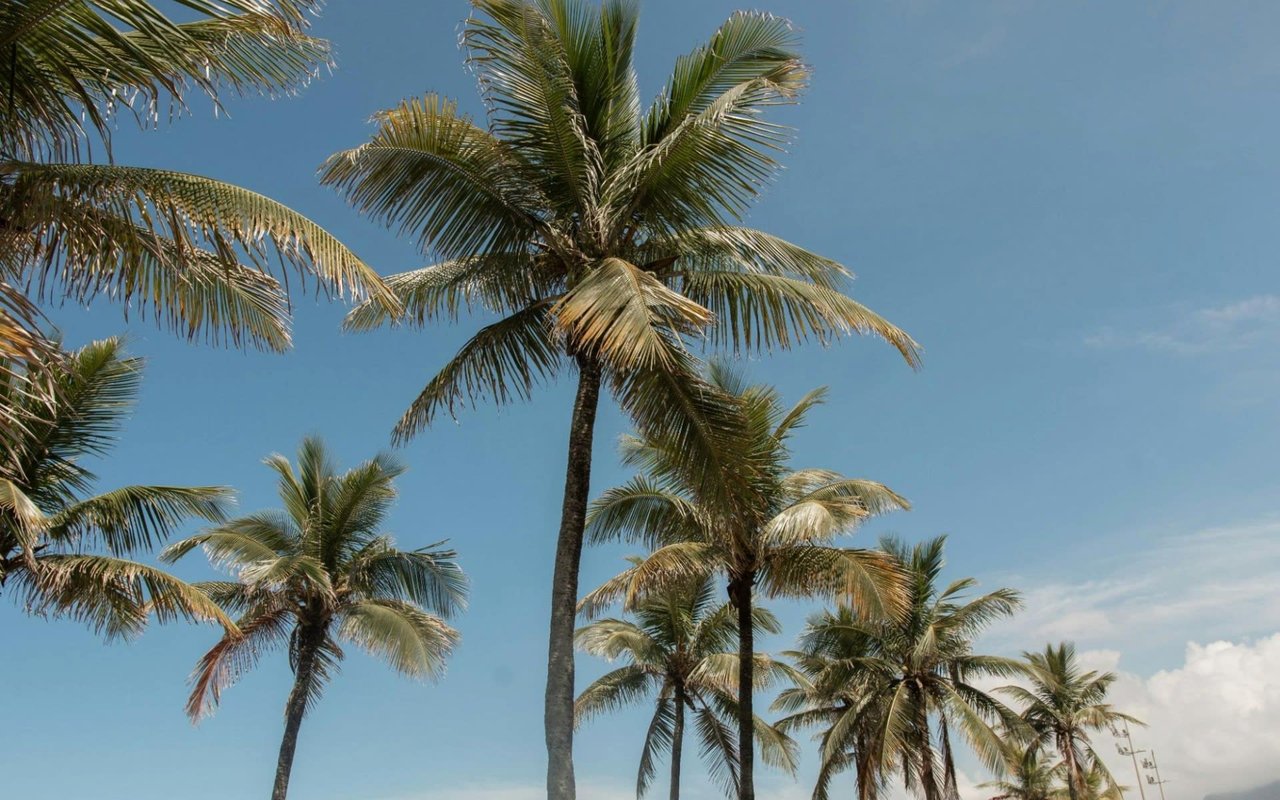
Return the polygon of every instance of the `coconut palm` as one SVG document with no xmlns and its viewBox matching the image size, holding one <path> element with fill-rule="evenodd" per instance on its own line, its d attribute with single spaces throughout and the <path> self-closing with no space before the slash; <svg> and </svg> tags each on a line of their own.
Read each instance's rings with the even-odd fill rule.
<svg viewBox="0 0 1280 800">
<path fill-rule="evenodd" d="M 1004 743 L 994 725 L 1018 728 L 1016 715 L 974 683 L 990 677 L 1014 674 L 1019 669 L 1015 661 L 973 653 L 973 640 L 993 621 L 1011 615 L 1020 604 L 1018 593 L 1005 587 L 973 598 L 965 595 L 977 582 L 967 577 L 940 588 L 945 536 L 908 547 L 893 538 L 882 539 L 881 548 L 906 568 L 911 580 L 906 614 L 859 623 L 846 612 L 825 613 L 812 619 L 801 642 L 801 653 L 821 654 L 845 648 L 849 683 L 839 714 L 825 712 L 830 720 L 823 736 L 823 768 L 836 771 L 847 763 L 847 753 L 865 751 L 866 760 L 857 762 L 860 767 L 886 773 L 899 770 L 906 788 L 930 800 L 954 796 L 957 790 L 952 732 L 957 730 L 989 768 L 998 772 L 1003 766 Z M 789 721 L 783 729 L 802 722 L 822 721 L 821 714 Z"/>
<path fill-rule="evenodd" d="M 327 42 L 306 35 L 308 13 L 318 4 L 313 0 L 182 0 L 183 22 L 174 22 L 149 0 L 13 0 L 0 5 L 0 358 L 23 361 L 53 352 L 36 302 L 69 300 L 81 303 L 104 294 L 190 338 L 204 337 L 278 350 L 289 347 L 287 297 L 272 273 L 277 259 L 316 279 L 323 288 L 398 307 L 375 273 L 319 225 L 265 196 L 210 178 L 171 171 L 119 165 L 110 159 L 112 132 L 119 117 L 132 117 L 146 127 L 183 110 L 190 91 L 209 95 L 216 104 L 224 93 L 291 93 L 329 60 Z M 109 157 L 103 164 L 87 158 L 97 149 Z"/>
<path fill-rule="evenodd" d="M 1043 748 L 1055 748 L 1063 759 L 1071 800 L 1084 800 L 1088 796 L 1088 774 L 1096 771 L 1105 788 L 1114 787 L 1115 781 L 1102 760 L 1092 747 L 1089 734 L 1122 723 L 1142 724 L 1139 720 L 1118 711 L 1106 701 L 1107 692 L 1116 679 L 1114 673 L 1085 670 L 1079 665 L 1074 644 L 1064 642 L 1056 646 L 1050 644 L 1041 652 L 1026 652 L 1023 670 L 1030 683 L 1029 687 L 1014 685 L 1002 687 L 1001 691 L 1022 707 L 1021 718 L 1031 733 L 1033 745 Z"/>
<path fill-rule="evenodd" d="M 722 462 L 710 477 L 686 457 L 678 439 L 656 433 L 623 439 L 623 460 L 643 473 L 625 485 L 606 491 L 592 506 L 587 532 L 592 542 L 620 539 L 643 543 L 654 550 L 647 558 L 586 596 L 581 605 L 588 615 L 621 598 L 629 610 L 669 583 L 717 573 L 727 579 L 728 598 L 738 614 L 740 798 L 754 798 L 752 730 L 754 676 L 752 610 L 757 592 L 768 597 L 807 597 L 817 595 L 847 600 L 867 613 L 894 613 L 903 607 L 902 574 L 892 558 L 879 551 L 837 547 L 831 543 L 872 515 L 909 507 L 906 501 L 883 485 L 821 469 L 792 470 L 788 465 L 790 436 L 824 395 L 816 390 L 788 410 L 771 387 L 747 385 L 721 365 L 709 372 L 709 383 L 734 400 L 744 435 L 736 451 L 722 453 Z M 726 484 L 710 492 L 704 487 L 717 480 Z"/>
<path fill-rule="evenodd" d="M 990 800 L 1069 800 L 1072 791 L 1067 778 L 1065 761 L 1052 762 L 1045 759 L 1045 753 L 1036 744 L 1024 745 L 1020 743 L 1021 736 L 1015 736 L 1006 761 L 1006 776 L 1002 779 L 979 784 L 977 788 L 987 788 L 1000 792 Z M 1104 768 L 1093 767 L 1084 775 L 1084 791 L 1080 796 L 1086 800 L 1123 800 L 1125 787 L 1117 785 Z"/>
<path fill-rule="evenodd" d="M 171 562 L 200 546 L 213 562 L 233 569 L 237 581 L 199 584 L 207 595 L 237 615 L 238 632 L 226 635 L 201 658 L 193 674 L 187 710 L 193 721 L 214 710 L 222 693 L 270 649 L 286 648 L 295 679 L 285 707 L 285 726 L 272 793 L 273 800 L 285 799 L 301 722 L 338 669 L 344 654 L 339 644 L 353 645 L 381 658 L 398 671 L 412 677 L 439 678 L 459 634 L 443 620 L 464 606 L 467 580 L 455 562 L 455 553 L 438 545 L 403 551 L 380 530 L 395 498 L 394 480 L 404 469 L 383 454 L 340 474 L 319 438 L 307 438 L 299 447 L 296 470 L 284 456 L 273 455 L 264 462 L 276 473 L 283 510 L 261 512 L 229 521 L 169 546 L 161 556 Z"/>
<path fill-rule="evenodd" d="M 644 111 L 633 64 L 638 4 L 627 0 L 472 0 L 475 11 L 462 37 L 486 107 L 488 124 L 477 124 L 454 103 L 432 93 L 377 115 L 377 130 L 365 145 L 334 155 L 323 168 L 323 181 L 341 191 L 361 212 L 414 236 L 436 264 L 387 279 L 407 311 L 400 319 L 373 304 L 353 311 L 348 327 L 361 330 L 396 321 L 419 326 L 475 308 L 496 317 L 472 337 L 414 399 L 394 430 L 397 440 L 408 440 L 441 414 L 487 397 L 499 403 L 528 398 L 536 386 L 569 369 L 577 374 L 577 391 L 569 428 L 565 489 L 553 574 L 546 705 L 549 798 L 567 800 L 572 797 L 573 633 L 594 424 L 601 388 L 608 388 L 640 426 L 680 439 L 688 456 L 709 466 L 726 436 L 724 404 L 697 377 L 684 343 L 692 336 L 746 350 L 789 347 L 810 338 L 825 342 L 849 332 L 873 332 L 891 341 L 913 365 L 917 346 L 906 334 L 840 292 L 850 273 L 839 264 L 738 222 L 774 172 L 789 131 L 762 116 L 770 107 L 795 101 L 807 80 L 788 22 L 758 13 L 735 13 L 705 44 L 680 59 L 658 98 Z"/>
<path fill-rule="evenodd" d="M 1006 769 L 1003 779 L 978 784 L 978 788 L 992 789 L 998 793 L 990 800 L 1059 800 L 1060 790 L 1059 779 L 1063 772 L 1063 765 L 1045 759 L 1041 749 L 1034 745 L 1023 745 L 1012 736 L 1006 757 Z"/>
<path fill-rule="evenodd" d="M 97 478 L 83 461 L 108 453 L 135 400 L 142 374 L 142 360 L 126 356 L 120 338 L 96 341 L 73 352 L 56 354 L 53 360 L 0 371 L 0 405 L 25 422 L 14 432 L 13 447 L 0 455 L 0 590 L 14 589 L 30 612 L 70 616 L 111 637 L 138 634 L 151 614 L 163 621 L 178 617 L 231 623 L 219 608 L 197 590 L 161 570 L 128 558 L 150 549 L 190 518 L 220 521 L 233 494 L 222 486 L 185 487 L 160 485 L 126 486 L 99 494 L 91 493 Z"/>
<path fill-rule="evenodd" d="M 792 685 L 780 692 L 773 704 L 773 710 L 788 714 L 777 723 L 777 728 L 788 733 L 806 727 L 820 727 L 821 759 L 812 797 L 816 800 L 828 800 L 834 778 L 852 768 L 855 772 L 858 800 L 876 800 L 887 786 L 886 773 L 876 760 L 877 747 L 874 741 L 877 673 L 867 666 L 874 654 L 873 636 L 861 624 L 865 621 L 846 605 L 811 615 L 799 640 L 800 649 L 782 653 L 796 666 L 790 676 Z"/>
<path fill-rule="evenodd" d="M 737 795 L 738 771 L 735 723 L 737 712 L 737 618 L 730 605 L 714 603 L 718 588 L 708 577 L 683 586 L 672 585 L 635 608 L 634 620 L 604 619 L 582 626 L 575 637 L 583 651 L 612 661 L 620 658 L 628 663 L 594 681 L 578 696 L 575 712 L 579 725 L 596 715 L 656 696 L 655 712 L 646 733 L 637 776 L 637 798 L 645 796 L 656 775 L 655 759 L 665 750 L 670 752 L 670 799 L 678 800 L 686 713 L 691 713 L 711 775 L 721 782 L 729 796 Z M 754 732 L 766 762 L 794 773 L 795 755 L 792 741 L 757 717 Z M 767 684 L 777 674 L 785 675 L 789 670 L 763 653 L 754 654 L 758 687 Z M 753 609 L 752 624 L 757 631 L 779 633 L 780 627 L 774 615 L 760 607 Z"/>
</svg>

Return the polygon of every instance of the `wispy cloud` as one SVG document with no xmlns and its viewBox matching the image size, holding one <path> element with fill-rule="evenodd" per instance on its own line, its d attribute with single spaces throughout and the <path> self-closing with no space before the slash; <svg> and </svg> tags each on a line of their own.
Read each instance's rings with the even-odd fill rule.
<svg viewBox="0 0 1280 800">
<path fill-rule="evenodd" d="M 1244 350 L 1280 343 L 1280 295 L 1263 294 L 1228 304 L 1185 311 L 1162 323 L 1145 329 L 1131 329 L 1107 326 L 1086 337 L 1084 341 L 1087 346 L 1102 349 L 1141 349 L 1183 356 L 1191 356 Z"/>
<path fill-rule="evenodd" d="M 1034 586 L 1026 594 L 1026 611 L 993 633 L 993 642 L 1020 648 L 1035 642 L 1073 640 L 1086 647 L 1120 649 L 1132 652 L 1147 648 L 1182 644 L 1194 638 L 1209 639 L 1245 636 L 1280 630 L 1280 592 L 1276 591 L 1275 576 L 1280 573 L 1280 518 L 1260 520 L 1153 540 L 1148 546 L 1127 554 L 1119 547 L 1114 557 L 1097 564 L 1072 566 L 1093 573 L 1088 580 L 1060 581 L 1044 576 L 1010 576 L 1005 581 L 1011 585 Z"/>
</svg>

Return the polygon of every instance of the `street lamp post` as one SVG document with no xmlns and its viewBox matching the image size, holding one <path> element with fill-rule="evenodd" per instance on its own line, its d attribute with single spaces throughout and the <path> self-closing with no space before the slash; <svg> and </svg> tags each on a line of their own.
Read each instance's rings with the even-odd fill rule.
<svg viewBox="0 0 1280 800">
<path fill-rule="evenodd" d="M 1159 789 L 1161 800 L 1165 800 L 1165 794 L 1162 786 L 1169 781 L 1162 779 L 1159 771 L 1158 762 L 1156 758 L 1155 751 L 1151 749 L 1150 758 L 1143 759 L 1143 767 L 1153 770 L 1155 773 L 1154 777 L 1147 775 L 1147 782 L 1152 785 L 1156 785 Z"/>
<path fill-rule="evenodd" d="M 1117 738 L 1123 738 L 1127 742 L 1127 746 L 1117 743 L 1117 749 L 1121 755 L 1129 755 L 1132 759 L 1141 800 L 1146 800 L 1142 777 L 1137 757 L 1138 754 L 1148 752 L 1144 750 L 1135 750 L 1128 727 L 1126 723 L 1123 728 L 1112 728 L 1112 734 Z"/>
</svg>

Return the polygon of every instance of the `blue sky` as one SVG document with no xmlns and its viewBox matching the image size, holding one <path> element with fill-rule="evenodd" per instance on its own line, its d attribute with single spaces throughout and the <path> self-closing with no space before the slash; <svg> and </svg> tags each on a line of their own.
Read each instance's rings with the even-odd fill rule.
<svg viewBox="0 0 1280 800">
<path fill-rule="evenodd" d="M 883 480 L 913 500 L 915 510 L 870 524 L 857 538 L 867 544 L 884 531 L 915 539 L 947 532 L 952 570 L 1028 592 L 1028 613 L 990 636 L 989 647 L 1008 653 L 1066 636 L 1125 674 L 1125 697 L 1165 724 L 1143 735 L 1185 758 L 1182 789 L 1189 796 L 1271 780 L 1280 741 L 1233 749 L 1210 765 L 1195 765 L 1192 739 L 1206 730 L 1269 732 L 1280 694 L 1263 673 L 1280 665 L 1280 603 L 1270 582 L 1280 564 L 1275 454 L 1280 443 L 1280 284 L 1275 267 L 1280 193 L 1280 57 L 1273 48 L 1280 7 L 1265 3 L 844 2 L 835 0 L 752 0 L 798 24 L 815 77 L 803 104 L 778 116 L 799 130 L 785 169 L 750 221 L 849 265 L 859 275 L 853 294 L 912 333 L 927 349 L 923 371 L 911 373 L 883 343 L 859 339 L 751 360 L 744 368 L 792 396 L 828 384 L 832 397 L 797 439 L 795 462 Z M 478 409 L 441 423 L 399 453 L 410 465 L 391 527 L 406 546 L 452 538 L 473 581 L 472 607 L 458 622 L 465 639 L 442 685 L 416 685 L 355 654 L 303 729 L 292 790 L 302 800 L 519 800 L 537 796 L 543 761 L 541 715 L 546 611 L 571 389 L 565 384 L 544 388 L 530 405 Z M 0 751 L 7 792 L 27 798 L 220 798 L 262 795 L 272 774 L 289 674 L 282 656 L 228 692 L 218 714 L 194 729 L 182 716 L 186 673 L 216 635 L 210 628 L 155 628 L 135 643 L 106 646 L 72 623 L 38 621 L 0 603 L 5 695 Z M 106 304 L 50 310 L 72 344 L 127 330 L 149 367 L 141 402 L 118 450 L 99 467 L 103 488 L 130 482 L 233 484 L 246 511 L 275 502 L 263 457 L 318 431 L 349 464 L 387 446 L 390 426 L 419 388 L 477 323 L 355 336 L 339 332 L 343 307 L 297 294 L 296 349 L 281 357 L 184 344 Z M 361 218 L 316 183 L 315 169 L 327 154 L 365 139 L 369 115 L 404 98 L 438 90 L 481 112 L 456 42 L 465 2 L 332 2 L 314 28 L 335 44 L 338 68 L 292 99 L 231 101 L 228 119 L 195 102 L 192 116 L 158 132 L 120 131 L 118 160 L 208 174 L 266 192 L 320 221 L 385 274 L 425 264 L 411 244 Z M 645 94 L 657 92 L 675 56 L 703 40 L 742 0 L 644 0 L 639 66 Z M 645 716 L 640 710 L 593 723 L 577 750 L 584 800 L 628 796 Z M 595 489 L 624 480 L 613 450 L 624 421 L 610 408 L 599 424 Z M 1184 717 L 1169 711 L 1191 695 L 1170 688 L 1197 671 L 1237 678 L 1231 699 L 1201 690 Z M 587 552 L 583 588 L 614 574 L 625 548 Z M 807 797 L 807 788 L 770 778 L 770 797 Z M 793 633 L 806 609 L 781 608 Z M 207 575 L 195 558 L 184 574 Z M 602 667 L 583 659 L 584 679 Z"/>
</svg>

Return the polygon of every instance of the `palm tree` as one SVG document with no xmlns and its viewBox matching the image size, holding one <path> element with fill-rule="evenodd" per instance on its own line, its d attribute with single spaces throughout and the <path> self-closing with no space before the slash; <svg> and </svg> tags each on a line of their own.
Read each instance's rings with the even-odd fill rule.
<svg viewBox="0 0 1280 800">
<path fill-rule="evenodd" d="M 656 709 L 646 734 L 637 777 L 637 798 L 644 796 L 656 775 L 655 758 L 664 750 L 670 750 L 670 799 L 678 800 L 686 710 L 692 713 L 709 769 L 732 797 L 738 793 L 738 771 L 735 721 L 737 713 L 737 657 L 733 650 L 737 637 L 737 618 L 729 604 L 715 604 L 716 586 L 710 578 L 704 578 L 683 586 L 671 585 L 636 608 L 633 621 L 606 618 L 579 628 L 576 638 L 580 649 L 611 661 L 622 657 L 627 664 L 600 677 L 582 692 L 575 705 L 578 725 L 598 714 L 656 695 Z M 755 721 L 755 735 L 767 763 L 795 772 L 794 743 L 758 717 Z M 762 653 L 755 653 L 758 686 L 766 685 L 775 674 L 787 674 L 786 667 Z M 753 608 L 752 623 L 757 631 L 780 633 L 779 623 L 769 611 Z"/>
<path fill-rule="evenodd" d="M 1060 792 L 1058 781 L 1063 772 L 1063 764 L 1045 760 L 1039 747 L 1032 745 L 1023 745 L 1014 735 L 1009 742 L 1010 746 L 1006 755 L 1006 768 L 1004 778 L 979 784 L 977 788 L 989 788 L 998 792 L 990 800 L 1058 800 Z"/>
<path fill-rule="evenodd" d="M 990 788 L 1000 792 L 990 800 L 1069 800 L 1073 791 L 1067 778 L 1065 760 L 1054 763 L 1045 760 L 1042 750 L 1037 744 L 1025 745 L 1020 744 L 1021 736 L 1015 736 L 1011 743 L 1015 745 L 1006 758 L 1006 775 L 1004 779 L 979 784 L 977 788 Z M 1095 765 L 1084 776 L 1083 800 L 1123 800 L 1125 787 L 1117 785 L 1103 766 Z"/>
<path fill-rule="evenodd" d="M 125 356 L 121 339 L 96 341 L 71 353 L 59 352 L 52 361 L 29 364 L 22 369 L 0 370 L 0 405 L 25 422 L 14 431 L 13 447 L 0 455 L 0 590 L 14 587 L 30 612 L 68 615 L 111 637 L 139 634 L 151 614 L 163 621 L 179 617 L 232 624 L 219 608 L 199 591 L 158 569 L 129 559 L 166 538 L 187 519 L 221 520 L 232 495 L 225 487 L 126 486 L 96 495 L 90 494 L 97 477 L 81 462 L 108 452 L 136 397 L 142 373 L 142 360 Z"/>
<path fill-rule="evenodd" d="M 891 538 L 882 540 L 881 549 L 906 567 L 911 580 L 906 614 L 858 623 L 846 612 L 822 614 L 810 621 L 800 652 L 820 654 L 847 648 L 849 682 L 839 714 L 832 714 L 823 741 L 824 771 L 842 768 L 849 752 L 866 751 L 867 759 L 858 766 L 882 772 L 900 769 L 906 788 L 932 800 L 954 796 L 957 789 L 951 733 L 955 728 L 993 772 L 1002 770 L 1003 742 L 992 722 L 1017 728 L 1016 716 L 976 685 L 979 679 L 1016 673 L 1016 661 L 972 653 L 973 639 L 993 621 L 1011 615 L 1021 603 L 1017 592 L 1003 588 L 970 599 L 964 594 L 977 584 L 972 578 L 960 579 L 941 589 L 938 582 L 944 565 L 944 536 L 908 547 Z M 820 713 L 812 719 L 801 717 L 783 725 L 784 729 L 803 722 L 821 721 Z"/>
<path fill-rule="evenodd" d="M 855 771 L 858 800 L 876 800 L 886 786 L 885 774 L 876 759 L 874 697 L 876 673 L 868 667 L 868 660 L 874 657 L 873 636 L 863 628 L 863 621 L 848 605 L 811 615 L 799 640 L 800 649 L 782 653 L 796 666 L 791 675 L 792 685 L 778 694 L 772 710 L 788 713 L 776 726 L 786 733 L 805 727 L 820 727 L 821 761 L 812 797 L 816 800 L 828 800 L 832 783 L 836 776 L 851 768 Z"/>
<path fill-rule="evenodd" d="M 1089 733 L 1123 722 L 1141 725 L 1140 721 L 1116 710 L 1104 700 L 1116 676 L 1109 672 L 1086 671 L 1079 665 L 1074 644 L 1064 642 L 1056 646 L 1048 645 L 1040 653 L 1026 652 L 1023 669 L 1031 687 L 1013 685 L 1002 687 L 1002 691 L 1023 707 L 1021 718 L 1029 730 L 1035 747 L 1055 748 L 1063 758 L 1071 800 L 1084 800 L 1088 795 L 1088 773 L 1096 772 L 1106 787 L 1114 787 L 1115 780 L 1091 745 Z"/>
<path fill-rule="evenodd" d="M 213 562 L 233 569 L 237 581 L 199 584 L 208 596 L 238 615 L 236 633 L 224 636 L 198 661 L 186 710 L 194 721 L 214 709 L 223 690 L 253 666 L 266 651 L 284 646 L 295 677 L 285 708 L 285 727 L 272 794 L 273 800 L 285 799 L 301 721 L 337 671 L 344 654 L 339 643 L 354 645 L 386 660 L 395 670 L 412 677 L 439 677 L 459 634 L 443 620 L 465 605 L 467 583 L 453 553 L 437 544 L 414 550 L 398 550 L 392 538 L 379 532 L 395 498 L 394 480 L 404 469 L 383 454 L 339 475 L 321 440 L 308 437 L 299 447 L 296 470 L 284 456 L 273 455 L 264 462 L 278 475 L 278 491 L 285 510 L 261 512 L 226 522 L 169 546 L 161 556 L 170 562 L 201 546 Z"/>
<path fill-rule="evenodd" d="M 825 469 L 789 469 L 788 438 L 824 395 L 819 389 L 788 410 L 772 387 L 748 386 L 720 365 L 709 373 L 709 382 L 735 401 L 744 435 L 736 451 L 722 453 L 721 466 L 708 475 L 687 458 L 677 439 L 657 433 L 623 439 L 623 460 L 643 473 L 622 486 L 606 491 L 592 506 L 587 533 L 592 542 L 622 539 L 640 542 L 654 549 L 648 557 L 586 596 L 581 605 L 588 615 L 621 597 L 630 609 L 667 584 L 718 572 L 727 579 L 728 597 L 738 616 L 740 783 L 742 800 L 753 799 L 752 697 L 754 680 L 752 609 L 756 591 L 768 597 L 807 597 L 817 595 L 843 598 L 869 613 L 899 611 L 903 600 L 901 572 L 891 558 L 878 551 L 836 547 L 830 543 L 872 515 L 909 507 L 904 499 L 879 483 L 849 478 Z"/>
<path fill-rule="evenodd" d="M 185 109 L 189 89 L 209 95 L 216 104 L 223 92 L 285 94 L 300 88 L 329 59 L 327 42 L 306 35 L 307 19 L 317 0 L 182 0 L 184 22 L 174 22 L 149 0 L 16 0 L 0 5 L 0 357 L 9 361 L 46 360 L 56 348 L 40 331 L 44 326 L 38 300 L 84 302 L 104 294 L 186 336 L 284 350 L 290 343 L 287 296 L 272 273 L 276 257 L 331 290 L 399 308 L 376 274 L 319 225 L 265 196 L 214 179 L 171 171 L 118 165 L 109 157 L 115 120 L 129 116 L 148 127 Z M 108 156 L 106 164 L 86 159 L 96 147 Z"/>
<path fill-rule="evenodd" d="M 633 62 L 638 4 L 622 0 L 473 0 L 463 39 L 488 113 L 488 125 L 476 124 L 453 103 L 432 93 L 381 113 L 369 142 L 329 158 L 321 177 L 367 215 L 414 236 L 437 264 L 387 279 L 407 311 L 401 318 L 371 304 L 353 311 L 347 325 L 363 331 L 392 321 L 419 325 L 477 307 L 498 318 L 480 330 L 427 384 L 394 429 L 398 441 L 410 439 L 440 414 L 487 397 L 499 403 L 528 398 L 537 386 L 567 369 L 576 371 L 578 385 L 569 430 L 565 486 L 552 585 L 546 705 L 549 799 L 571 800 L 574 683 L 573 636 L 594 424 L 602 385 L 608 388 L 639 427 L 681 440 L 689 458 L 709 464 L 727 436 L 725 403 L 696 377 L 685 339 L 699 336 L 746 351 L 789 347 L 809 338 L 824 342 L 851 332 L 875 333 L 890 341 L 914 366 L 917 346 L 906 334 L 840 292 L 850 273 L 839 264 L 778 238 L 737 224 L 775 170 L 789 131 L 761 115 L 772 106 L 794 102 L 807 81 L 788 22 L 757 12 L 733 14 L 706 44 L 679 59 L 666 86 L 646 112 L 642 109 Z"/>
</svg>

